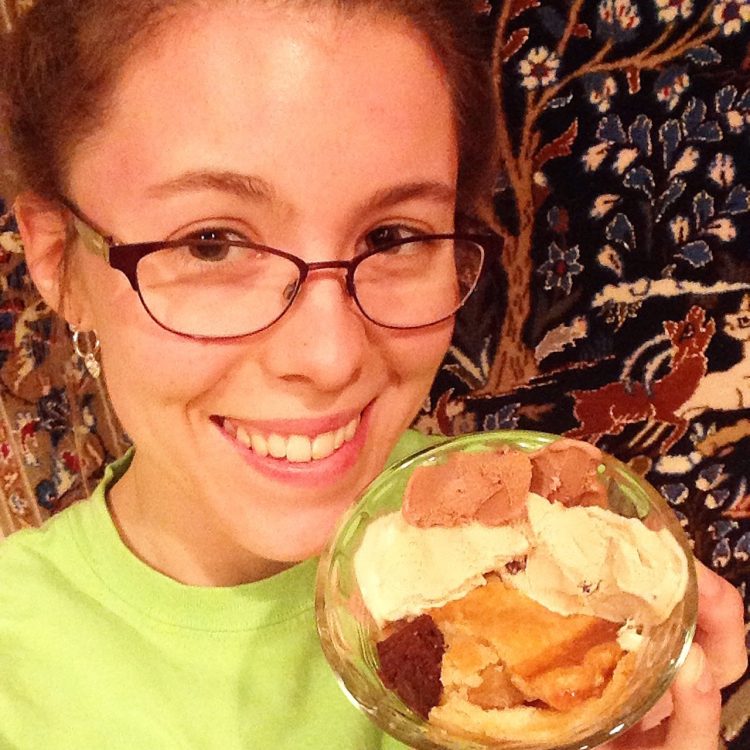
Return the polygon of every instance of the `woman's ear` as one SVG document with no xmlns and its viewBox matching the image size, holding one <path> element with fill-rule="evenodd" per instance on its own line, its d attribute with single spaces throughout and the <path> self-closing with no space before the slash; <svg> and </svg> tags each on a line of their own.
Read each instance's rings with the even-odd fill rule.
<svg viewBox="0 0 750 750">
<path fill-rule="evenodd" d="M 14 212 L 23 244 L 27 264 L 31 278 L 47 304 L 57 312 L 64 314 L 62 308 L 65 296 L 64 260 L 68 230 L 68 221 L 65 208 L 55 201 L 45 199 L 32 192 L 24 192 L 17 196 L 14 205 Z"/>
</svg>

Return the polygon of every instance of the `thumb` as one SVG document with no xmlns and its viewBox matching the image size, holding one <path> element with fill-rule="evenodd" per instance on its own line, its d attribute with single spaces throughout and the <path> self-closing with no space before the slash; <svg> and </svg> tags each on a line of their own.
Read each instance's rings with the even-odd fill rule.
<svg viewBox="0 0 750 750">
<path fill-rule="evenodd" d="M 694 643 L 683 666 L 679 671 L 672 685 L 674 708 L 670 721 L 663 750 L 716 750 L 718 745 L 721 709 L 721 695 L 718 687 L 715 683 L 704 653 L 698 644 Z"/>
</svg>

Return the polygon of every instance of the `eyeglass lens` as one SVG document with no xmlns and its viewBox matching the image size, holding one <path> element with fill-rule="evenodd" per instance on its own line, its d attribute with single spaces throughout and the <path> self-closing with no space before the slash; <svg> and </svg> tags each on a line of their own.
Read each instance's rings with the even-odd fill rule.
<svg viewBox="0 0 750 750">
<path fill-rule="evenodd" d="M 137 267 L 140 294 L 149 313 L 163 326 L 176 332 L 194 336 L 217 337 L 241 336 L 264 329 L 280 318 L 294 300 L 300 281 L 300 268 L 291 260 L 263 249 L 216 242 L 194 241 L 181 246 L 165 248 L 142 258 Z M 465 300 L 474 288 L 481 270 L 484 252 L 480 244 L 468 240 L 415 238 L 367 257 L 356 265 L 353 282 L 357 304 L 368 318 L 381 325 L 397 328 L 410 328 L 428 325 L 450 316 Z"/>
</svg>

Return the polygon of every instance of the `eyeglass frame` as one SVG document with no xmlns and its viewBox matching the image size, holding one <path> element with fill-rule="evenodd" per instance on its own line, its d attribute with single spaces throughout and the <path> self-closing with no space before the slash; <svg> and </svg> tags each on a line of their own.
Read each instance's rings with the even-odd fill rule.
<svg viewBox="0 0 750 750">
<path fill-rule="evenodd" d="M 287 260 L 294 264 L 300 272 L 294 293 L 280 314 L 263 327 L 246 333 L 221 336 L 185 333 L 171 328 L 156 318 L 143 298 L 137 274 L 138 263 L 145 257 L 160 250 L 185 246 L 186 239 L 123 243 L 91 221 L 73 201 L 61 195 L 56 199 L 72 215 L 73 225 L 85 248 L 94 255 L 103 259 L 110 267 L 123 273 L 149 316 L 159 327 L 176 335 L 195 340 L 226 341 L 245 338 L 268 329 L 281 319 L 292 306 L 310 272 L 318 270 L 345 269 L 345 289 L 364 317 L 373 324 L 392 330 L 412 330 L 431 327 L 451 318 L 462 308 L 475 290 L 487 264 L 488 256 L 500 255 L 503 245 L 503 236 L 489 233 L 445 233 L 417 235 L 395 240 L 382 247 L 364 252 L 349 260 L 314 261 L 309 263 L 293 254 L 261 244 L 245 241 L 228 242 L 221 240 L 192 240 L 208 245 L 230 244 L 236 247 L 259 250 Z M 353 274 L 362 262 L 372 256 L 418 240 L 431 241 L 448 239 L 471 242 L 480 247 L 482 256 L 476 278 L 471 288 L 458 305 L 449 313 L 435 321 L 415 326 L 398 326 L 385 324 L 373 319 L 364 309 L 358 297 Z M 118 250 L 113 259 L 112 250 Z"/>
</svg>

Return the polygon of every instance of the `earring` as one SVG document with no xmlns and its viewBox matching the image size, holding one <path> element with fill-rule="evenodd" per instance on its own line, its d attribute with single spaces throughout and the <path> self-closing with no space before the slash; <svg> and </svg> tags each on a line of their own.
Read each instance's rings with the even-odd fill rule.
<svg viewBox="0 0 750 750">
<path fill-rule="evenodd" d="M 96 333 L 93 334 L 94 340 L 93 345 L 87 337 L 86 342 L 86 352 L 81 347 L 81 331 L 71 325 L 70 326 L 72 333 L 72 342 L 75 353 L 82 359 L 86 369 L 93 378 L 99 378 L 101 371 L 101 366 L 96 356 L 100 349 L 100 343 Z"/>
</svg>

